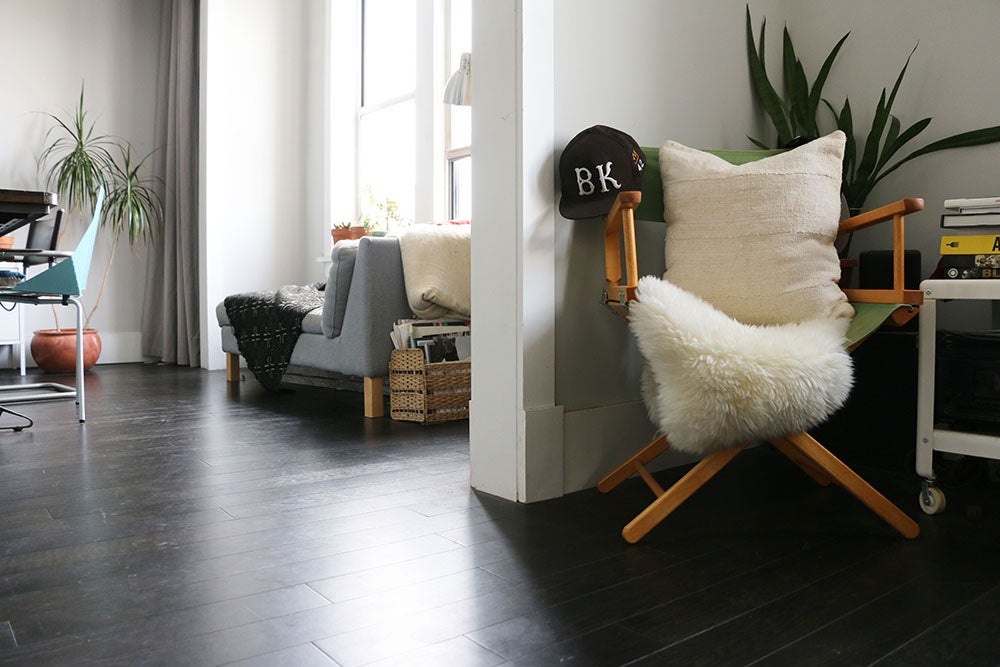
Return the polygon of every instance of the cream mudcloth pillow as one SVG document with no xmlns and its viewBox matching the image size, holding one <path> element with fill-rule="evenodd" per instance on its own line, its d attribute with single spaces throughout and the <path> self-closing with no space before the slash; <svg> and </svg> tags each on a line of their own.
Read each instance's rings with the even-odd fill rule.
<svg viewBox="0 0 1000 667">
<path fill-rule="evenodd" d="M 790 151 L 743 165 L 733 165 L 718 157 L 668 140 L 660 149 L 659 156 L 664 193 L 666 232 L 666 280 L 695 294 L 741 322 L 749 324 L 778 324 L 825 317 L 852 317 L 854 312 L 837 283 L 841 270 L 834 244 L 841 211 L 840 186 L 845 137 L 839 130 Z"/>
</svg>

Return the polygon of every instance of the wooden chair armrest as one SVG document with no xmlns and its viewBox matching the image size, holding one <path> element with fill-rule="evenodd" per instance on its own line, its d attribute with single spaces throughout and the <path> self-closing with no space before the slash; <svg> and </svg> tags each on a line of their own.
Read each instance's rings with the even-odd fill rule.
<svg viewBox="0 0 1000 667">
<path fill-rule="evenodd" d="M 918 290 L 906 290 L 904 284 L 905 269 L 904 265 L 905 253 L 905 215 L 922 210 L 925 204 L 921 198 L 910 198 L 897 201 L 850 218 L 841 222 L 837 233 L 851 233 L 892 219 L 893 227 L 893 283 L 891 289 L 844 290 L 851 301 L 875 303 L 904 304 L 918 307 L 923 301 L 923 293 Z"/>
<path fill-rule="evenodd" d="M 923 210 L 924 206 L 923 198 L 906 198 L 851 217 L 841 222 L 838 229 L 838 234 L 849 233 L 893 219 L 897 215 L 902 216 Z"/>
<path fill-rule="evenodd" d="M 618 194 L 609 212 L 604 218 L 605 226 L 604 240 L 606 273 L 602 301 L 616 314 L 627 319 L 627 303 L 634 298 L 638 277 L 637 258 L 634 225 L 634 211 L 641 202 L 641 191 L 623 191 Z M 623 276 L 621 263 L 622 253 L 622 240 L 624 244 L 625 272 L 625 284 L 621 283 Z"/>
</svg>

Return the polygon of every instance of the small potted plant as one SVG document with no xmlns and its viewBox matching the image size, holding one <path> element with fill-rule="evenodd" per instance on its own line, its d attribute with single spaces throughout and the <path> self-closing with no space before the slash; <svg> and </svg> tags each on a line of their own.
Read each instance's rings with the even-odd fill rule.
<svg viewBox="0 0 1000 667">
<path fill-rule="evenodd" d="M 367 194 L 367 204 L 363 206 L 361 213 L 356 224 L 363 225 L 365 230 L 365 235 L 384 236 L 389 233 L 394 223 L 398 224 L 403 220 L 399 212 L 399 204 L 389 196 L 382 199 L 377 199 L 372 186 L 366 188 Z"/>
<path fill-rule="evenodd" d="M 398 209 L 398 202 L 387 196 L 384 200 L 374 203 L 376 213 L 374 220 L 372 234 L 376 236 L 385 236 L 388 232 L 393 223 L 399 223 L 402 219 Z"/>
<path fill-rule="evenodd" d="M 351 227 L 352 227 L 352 222 L 340 222 L 333 225 L 331 232 L 334 244 L 343 240 L 349 240 L 353 238 Z"/>
<path fill-rule="evenodd" d="M 355 239 L 359 239 L 365 236 L 368 236 L 371 223 L 370 217 L 366 214 L 362 214 L 354 224 L 350 228 L 351 238 Z"/>
</svg>

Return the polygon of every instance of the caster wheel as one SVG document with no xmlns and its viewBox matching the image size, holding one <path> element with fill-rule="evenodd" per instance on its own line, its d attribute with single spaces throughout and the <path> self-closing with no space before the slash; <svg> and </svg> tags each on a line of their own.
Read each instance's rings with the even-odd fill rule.
<svg viewBox="0 0 1000 667">
<path fill-rule="evenodd" d="M 946 504 L 946 499 L 944 494 L 938 487 L 929 487 L 921 492 L 919 498 L 919 503 L 922 510 L 925 514 L 932 515 L 939 514 L 944 511 Z"/>
</svg>

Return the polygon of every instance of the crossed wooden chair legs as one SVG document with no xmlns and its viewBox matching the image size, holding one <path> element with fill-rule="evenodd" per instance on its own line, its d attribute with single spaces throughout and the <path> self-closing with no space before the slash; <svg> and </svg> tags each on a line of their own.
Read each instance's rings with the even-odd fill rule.
<svg viewBox="0 0 1000 667">
<path fill-rule="evenodd" d="M 658 436 L 598 482 L 598 490 L 606 493 L 634 474 L 638 474 L 658 497 L 624 527 L 622 534 L 629 543 L 637 542 L 742 451 L 746 445 L 716 451 L 706 456 L 667 490 L 663 489 L 646 469 L 647 464 L 668 449 L 669 444 L 664 436 Z M 915 538 L 919 533 L 919 527 L 915 522 L 807 433 L 803 432 L 771 440 L 771 444 L 823 487 L 834 482 L 853 495 L 906 538 Z"/>
</svg>

